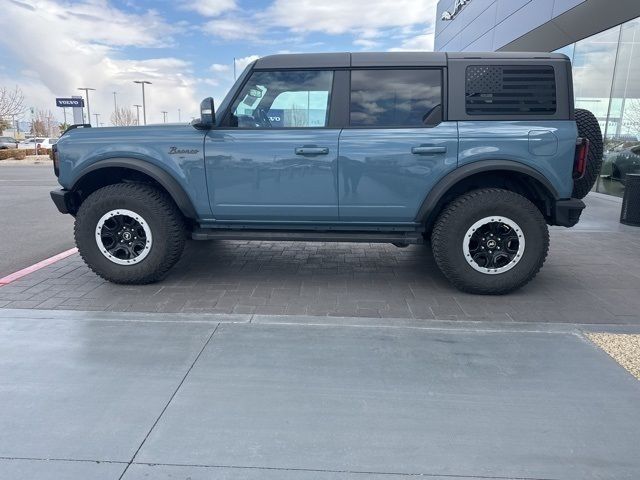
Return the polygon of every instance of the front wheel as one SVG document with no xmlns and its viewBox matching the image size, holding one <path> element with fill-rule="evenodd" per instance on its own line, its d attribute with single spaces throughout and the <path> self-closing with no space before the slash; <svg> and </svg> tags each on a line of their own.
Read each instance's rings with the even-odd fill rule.
<svg viewBox="0 0 640 480">
<path fill-rule="evenodd" d="M 104 187 L 92 193 L 80 206 L 75 220 L 75 238 L 80 254 L 87 265 L 96 273 L 108 281 L 124 284 L 144 284 L 159 281 L 180 258 L 185 244 L 185 225 L 181 214 L 171 199 L 162 191 L 150 185 L 131 183 L 121 183 Z"/>
<path fill-rule="evenodd" d="M 440 215 L 434 227 L 431 238 L 434 257 L 439 268 L 451 283 L 462 291 L 479 294 L 504 294 L 520 288 L 534 278 L 546 259 L 549 245 L 549 237 L 547 225 L 540 211 L 527 199 L 513 192 L 492 188 L 473 191 L 459 197 L 449 204 Z"/>
</svg>

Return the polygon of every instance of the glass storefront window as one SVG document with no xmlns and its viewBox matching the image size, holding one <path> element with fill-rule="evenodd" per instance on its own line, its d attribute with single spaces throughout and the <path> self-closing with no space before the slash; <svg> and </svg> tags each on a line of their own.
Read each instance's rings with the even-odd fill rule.
<svg viewBox="0 0 640 480">
<path fill-rule="evenodd" d="M 576 108 L 581 108 L 589 110 L 597 117 L 604 133 L 606 125 L 617 50 L 620 32 L 620 27 L 616 27 L 584 40 L 575 44 L 573 59 L 574 90 Z"/>
<path fill-rule="evenodd" d="M 594 188 L 599 192 L 621 196 L 624 191 L 624 178 L 627 173 L 640 173 L 640 19 L 636 19 L 558 50 L 572 58 L 573 66 L 575 101 L 576 107 L 591 110 L 599 120 L 605 139 L 604 162 L 600 177 Z"/>
<path fill-rule="evenodd" d="M 622 25 L 612 88 L 611 93 L 611 103 L 606 127 L 605 140 L 605 160 L 600 180 L 597 186 L 598 191 L 618 195 L 622 195 L 626 173 L 640 173 L 640 156 L 637 148 L 640 144 L 640 20 L 637 19 Z"/>
</svg>

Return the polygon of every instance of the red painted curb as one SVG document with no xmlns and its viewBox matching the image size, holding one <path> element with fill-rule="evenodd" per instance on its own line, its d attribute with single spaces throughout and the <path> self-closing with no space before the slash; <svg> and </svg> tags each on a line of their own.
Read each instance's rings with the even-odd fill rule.
<svg viewBox="0 0 640 480">
<path fill-rule="evenodd" d="M 38 270 L 57 262 L 78 252 L 78 248 L 73 248 L 48 258 L 37 263 L 8 275 L 4 277 L 0 278 L 0 286 L 6 285 Z"/>
</svg>

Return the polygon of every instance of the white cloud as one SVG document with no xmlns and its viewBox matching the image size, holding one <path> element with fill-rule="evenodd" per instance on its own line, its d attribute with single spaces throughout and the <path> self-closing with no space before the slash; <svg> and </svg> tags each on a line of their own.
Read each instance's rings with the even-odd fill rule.
<svg viewBox="0 0 640 480">
<path fill-rule="evenodd" d="M 437 0 L 395 0 L 392 4 L 387 0 L 275 0 L 273 4 L 262 13 L 261 17 L 268 23 L 289 28 L 295 31 L 304 32 L 322 32 L 330 34 L 342 34 L 352 32 L 371 32 L 381 29 L 419 24 L 427 24 L 432 21 L 436 10 Z"/>
<path fill-rule="evenodd" d="M 204 24 L 203 31 L 208 34 L 226 40 L 247 40 L 252 41 L 257 40 L 257 25 L 252 25 L 242 19 L 234 18 L 223 18 L 221 19 L 212 20 Z"/>
<path fill-rule="evenodd" d="M 306 34 L 319 33 L 331 35 L 352 34 L 355 38 L 352 44 L 363 49 L 371 49 L 383 46 L 387 49 L 390 45 L 397 50 L 431 50 L 433 46 L 431 33 L 425 33 L 424 30 L 433 26 L 437 0 L 397 0 L 392 4 L 387 0 L 275 0 L 272 4 L 261 10 L 228 15 L 207 22 L 202 28 L 205 33 L 226 41 L 242 41 L 257 44 L 293 43 L 303 45 Z"/>
<path fill-rule="evenodd" d="M 236 9 L 237 5 L 235 0 L 185 0 L 182 4 L 182 8 L 196 12 L 204 16 L 211 17 L 215 17 L 225 12 Z"/>
<path fill-rule="evenodd" d="M 228 64 L 213 64 L 209 69 L 212 73 L 211 77 L 199 79 L 199 83 L 206 86 L 204 90 L 205 95 L 214 97 L 216 105 L 219 105 L 222 100 L 234 83 L 233 68 L 233 61 Z M 236 75 L 239 76 L 248 65 L 260 57 L 256 54 L 235 59 L 235 67 Z"/>
<path fill-rule="evenodd" d="M 225 72 L 229 70 L 230 69 L 229 65 L 223 64 L 212 64 L 209 68 L 210 71 L 215 72 Z"/>
<path fill-rule="evenodd" d="M 260 58 L 260 56 L 258 55 L 249 55 L 249 56 L 237 58 L 235 60 L 236 71 L 238 72 L 238 75 L 251 63 L 256 60 Z"/>
<path fill-rule="evenodd" d="M 378 46 L 379 46 L 379 42 L 365 38 L 359 38 L 353 41 L 354 45 L 360 46 L 361 47 L 365 49 L 372 49 Z"/>
<path fill-rule="evenodd" d="M 391 51 L 433 51 L 434 45 L 434 35 L 433 31 L 429 31 L 413 36 L 404 39 L 399 47 L 394 47 L 389 50 Z"/>
<path fill-rule="evenodd" d="M 185 119 L 197 112 L 196 83 L 189 63 L 179 59 L 162 57 L 140 60 L 123 58 L 122 48 L 127 47 L 159 47 L 173 44 L 172 34 L 177 33 L 176 27 L 168 24 L 156 12 L 128 13 L 113 7 L 107 0 L 86 0 L 79 2 L 44 0 L 10 0 L 3 4 L 3 34 L 0 38 L 0 49 L 12 56 L 15 70 L 2 72 L 1 84 L 19 84 L 25 93 L 27 106 L 50 109 L 61 119 L 63 111 L 55 107 L 55 96 L 81 95 L 77 87 L 91 86 L 97 90 L 91 93 L 91 112 L 101 114 L 101 122 L 108 124 L 113 108 L 113 91 L 118 92 L 117 99 L 120 106 L 141 103 L 140 86 L 133 83 L 133 79 L 144 79 L 154 82 L 147 89 L 147 118 L 149 122 L 162 121 L 161 110 L 168 110 L 170 120 L 177 120 L 177 108 L 181 108 Z"/>
</svg>

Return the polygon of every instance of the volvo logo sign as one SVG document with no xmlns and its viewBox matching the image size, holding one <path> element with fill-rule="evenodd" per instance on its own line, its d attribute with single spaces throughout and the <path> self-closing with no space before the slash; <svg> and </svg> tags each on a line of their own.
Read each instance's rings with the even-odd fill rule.
<svg viewBox="0 0 640 480">
<path fill-rule="evenodd" d="M 471 0 L 455 0 L 454 7 L 451 11 L 447 11 L 443 12 L 442 17 L 441 17 L 443 21 L 448 21 L 452 20 L 456 17 L 466 4 L 470 3 Z"/>
</svg>

